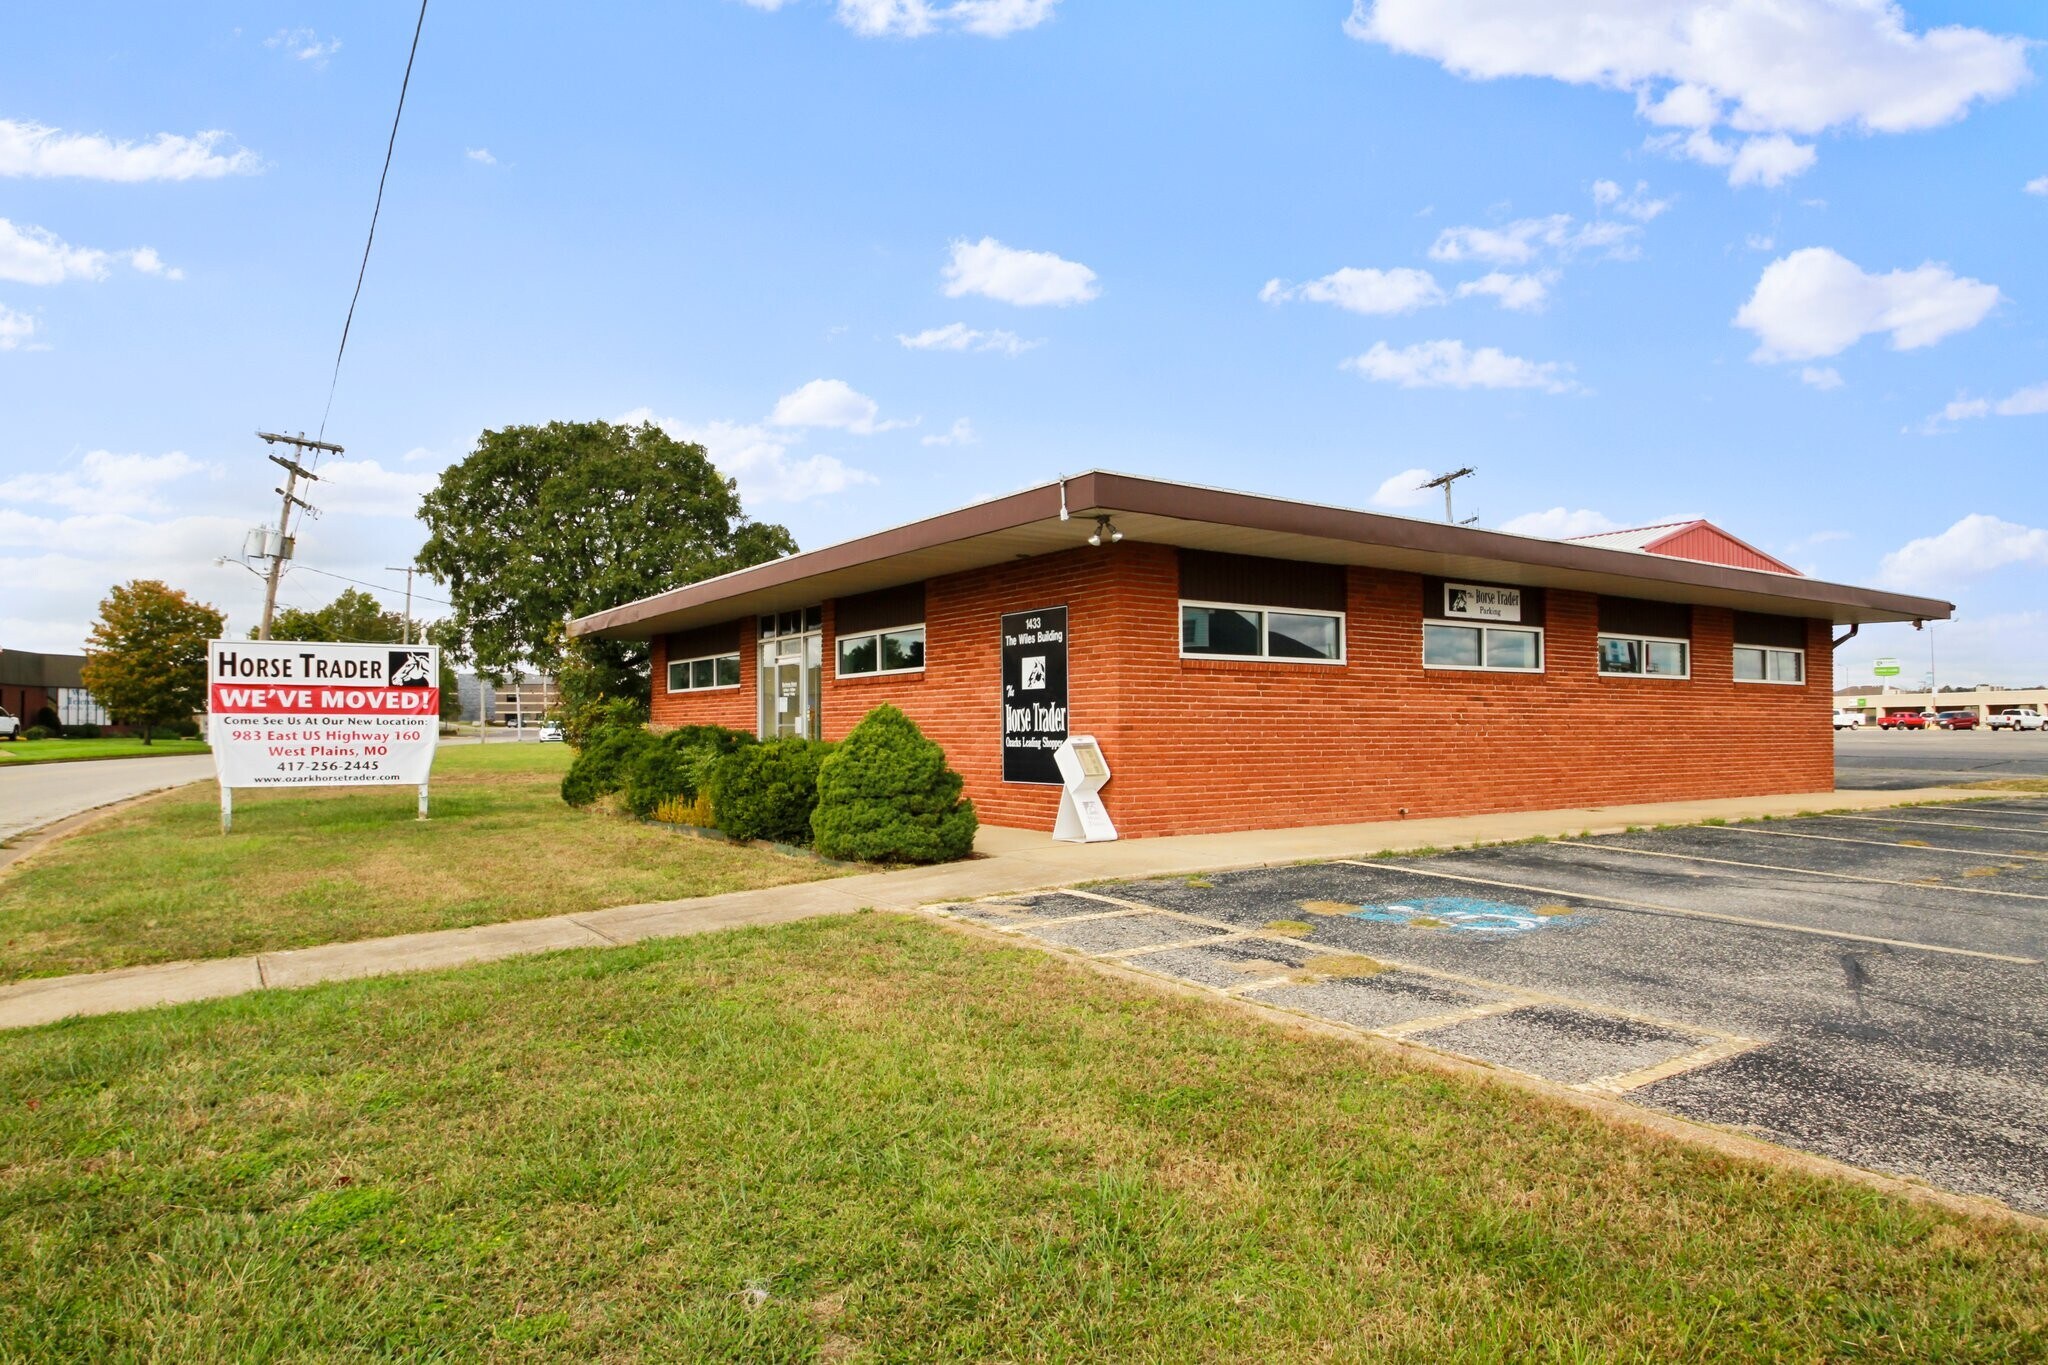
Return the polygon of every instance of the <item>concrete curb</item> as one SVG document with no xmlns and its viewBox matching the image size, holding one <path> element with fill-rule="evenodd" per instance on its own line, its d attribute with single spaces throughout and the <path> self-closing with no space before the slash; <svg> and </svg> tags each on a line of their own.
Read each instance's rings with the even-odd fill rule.
<svg viewBox="0 0 2048 1365">
<path fill-rule="evenodd" d="M 1904 791 L 1843 791 L 1188 836 L 1088 845 L 1054 844 L 1044 833 L 986 826 L 976 844 L 981 857 L 959 863 L 881 872 L 707 897 L 276 951 L 227 959 L 169 963 L 0 985 L 0 1029 L 32 1027 L 71 1017 L 123 1012 L 271 989 L 459 966 L 567 948 L 600 947 L 874 909 L 907 910 L 930 904 L 1116 880 L 1179 875 L 1590 833 L 1613 833 L 1635 827 L 1891 807 L 1985 796 L 1968 788 L 1930 788 Z"/>
</svg>

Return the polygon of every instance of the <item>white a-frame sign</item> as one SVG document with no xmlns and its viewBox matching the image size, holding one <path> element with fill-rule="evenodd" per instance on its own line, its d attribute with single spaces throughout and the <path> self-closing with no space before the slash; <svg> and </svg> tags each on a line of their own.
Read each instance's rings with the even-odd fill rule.
<svg viewBox="0 0 2048 1365">
<path fill-rule="evenodd" d="M 1092 736 L 1075 735 L 1069 737 L 1055 749 L 1054 759 L 1063 780 L 1063 789 L 1053 836 L 1056 840 L 1071 842 L 1116 841 L 1118 834 L 1098 794 L 1101 787 L 1109 781 L 1111 772 L 1096 741 Z"/>
</svg>

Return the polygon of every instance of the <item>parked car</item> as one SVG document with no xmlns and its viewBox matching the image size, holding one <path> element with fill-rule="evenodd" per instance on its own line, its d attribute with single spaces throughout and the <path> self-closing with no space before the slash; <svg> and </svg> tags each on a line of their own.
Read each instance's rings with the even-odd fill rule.
<svg viewBox="0 0 2048 1365">
<path fill-rule="evenodd" d="M 1979 723 L 1979 719 L 1975 711 L 1950 711 L 1939 713 L 1937 723 L 1942 730 L 1954 731 L 1975 729 Z"/>
<path fill-rule="evenodd" d="M 1879 727 L 1883 730 L 1902 729 L 1923 730 L 1929 727 L 1929 718 L 1925 713 L 1914 711 L 1899 711 L 1885 714 L 1879 721 Z"/>
<path fill-rule="evenodd" d="M 1862 727 L 1864 723 L 1864 714 L 1861 709 L 1839 709 L 1833 712 L 1833 726 L 1836 731 Z"/>
<path fill-rule="evenodd" d="M 20 739 L 21 721 L 3 707 L 0 707 L 0 737 L 11 742 Z"/>
<path fill-rule="evenodd" d="M 565 732 L 563 724 L 558 721 L 550 721 L 543 724 L 539 729 L 538 742 L 565 742 Z"/>
<path fill-rule="evenodd" d="M 1991 715 L 1988 724 L 1992 730 L 2007 729 L 2016 731 L 2039 731 L 2048 726 L 2048 718 L 2031 709 L 2021 708 Z"/>
</svg>

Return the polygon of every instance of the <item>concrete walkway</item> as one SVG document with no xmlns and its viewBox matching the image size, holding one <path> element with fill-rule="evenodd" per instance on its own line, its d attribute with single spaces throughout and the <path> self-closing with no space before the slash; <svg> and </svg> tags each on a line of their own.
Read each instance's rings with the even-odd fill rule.
<svg viewBox="0 0 2048 1365">
<path fill-rule="evenodd" d="M 977 841 L 978 858 L 954 864 L 866 874 L 752 891 L 219 959 L 25 981 L 0 988 L 0 1028 L 27 1027 L 72 1016 L 112 1013 L 276 988 L 456 966 L 567 948 L 605 946 L 871 909 L 890 910 L 1103 880 L 1173 875 L 1582 833 L 1840 809 L 1857 810 L 1985 795 L 1982 790 L 1934 788 L 1915 791 L 1845 791 L 1156 838 L 1091 845 L 1057 844 L 1042 832 L 984 827 Z"/>
</svg>

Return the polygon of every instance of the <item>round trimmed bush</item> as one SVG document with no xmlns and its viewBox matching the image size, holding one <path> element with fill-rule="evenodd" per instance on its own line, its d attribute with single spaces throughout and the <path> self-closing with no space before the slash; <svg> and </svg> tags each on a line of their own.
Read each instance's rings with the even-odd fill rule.
<svg viewBox="0 0 2048 1365">
<path fill-rule="evenodd" d="M 871 711 L 835 749 L 820 771 L 818 804 L 812 822 L 817 850 L 826 857 L 867 862 L 931 863 L 961 859 L 971 852 L 978 821 L 972 803 L 962 799 L 963 779 L 946 764 L 944 753 L 898 708 L 885 704 Z"/>
<path fill-rule="evenodd" d="M 622 805 L 631 813 L 642 818 L 651 818 L 660 807 L 672 801 L 688 806 L 693 804 L 706 782 L 710 768 L 722 757 L 756 741 L 752 735 L 714 725 L 689 725 L 661 734 L 635 757 L 625 773 L 621 790 Z"/>
<path fill-rule="evenodd" d="M 788 737 L 738 748 L 717 761 L 709 781 L 716 827 L 738 840 L 762 839 L 801 845 L 811 842 L 812 814 L 817 804 L 820 767 L 835 747 L 827 742 Z"/>
<path fill-rule="evenodd" d="M 574 808 L 588 806 L 602 796 L 618 791 L 625 781 L 628 770 L 644 751 L 656 743 L 655 736 L 642 727 L 608 726 L 595 731 L 588 744 L 579 751 L 561 785 L 561 798 Z"/>
</svg>

